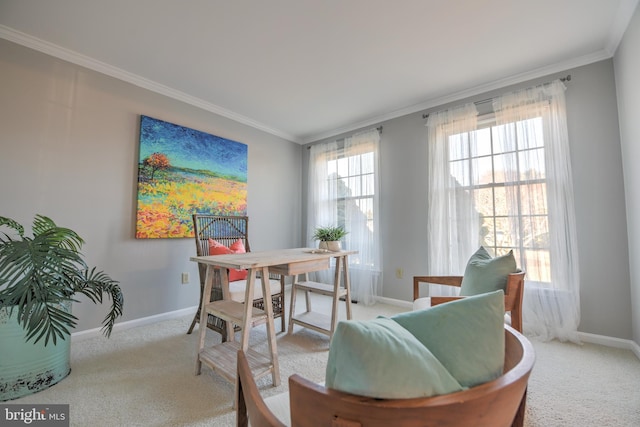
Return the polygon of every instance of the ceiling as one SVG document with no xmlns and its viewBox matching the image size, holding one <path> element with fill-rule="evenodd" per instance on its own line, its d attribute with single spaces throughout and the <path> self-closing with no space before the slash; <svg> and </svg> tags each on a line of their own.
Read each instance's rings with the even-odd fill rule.
<svg viewBox="0 0 640 427">
<path fill-rule="evenodd" d="M 0 37 L 101 72 L 197 106 L 286 139 L 303 144 L 511 84 L 612 57 L 639 0 L 199 0 L 0 0 Z"/>
</svg>

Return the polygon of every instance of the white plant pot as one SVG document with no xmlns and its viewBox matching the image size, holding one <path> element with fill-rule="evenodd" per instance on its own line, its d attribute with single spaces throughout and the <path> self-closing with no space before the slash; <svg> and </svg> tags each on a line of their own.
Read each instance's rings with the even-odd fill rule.
<svg viewBox="0 0 640 427">
<path fill-rule="evenodd" d="M 319 245 L 319 249 L 323 249 L 334 252 L 337 252 L 341 251 L 341 242 L 339 241 L 320 241 Z"/>
</svg>

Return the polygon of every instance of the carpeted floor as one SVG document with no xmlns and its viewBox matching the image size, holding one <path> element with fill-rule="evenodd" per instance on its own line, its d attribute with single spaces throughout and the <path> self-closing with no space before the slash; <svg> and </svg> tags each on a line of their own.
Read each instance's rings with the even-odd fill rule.
<svg viewBox="0 0 640 427">
<path fill-rule="evenodd" d="M 185 335 L 192 318 L 185 317 L 113 333 L 110 339 L 100 337 L 72 343 L 72 371 L 69 377 L 47 390 L 9 402 L 41 404 L 69 403 L 71 426 L 235 426 L 235 414 L 232 410 L 233 386 L 205 367 L 201 376 L 194 376 L 197 333 Z M 640 426 L 640 362 L 631 351 L 588 344 L 581 346 L 556 342 L 542 343 L 534 341 L 537 359 L 530 381 L 526 427 L 607 426 Z M 258 384 L 264 397 L 273 396 L 287 391 L 287 378 L 294 373 L 299 373 L 314 381 L 321 382 L 324 378 L 328 346 L 328 337 L 296 326 L 294 334 L 279 333 L 277 337 L 281 385 L 273 388 L 270 376 L 259 379 Z M 369 307 L 354 305 L 354 319 L 366 319 L 381 315 L 392 315 L 404 309 L 382 304 Z M 251 345 L 266 353 L 267 347 L 263 326 L 251 332 Z M 208 339 L 212 344 L 220 339 L 218 335 L 210 332 Z"/>
</svg>

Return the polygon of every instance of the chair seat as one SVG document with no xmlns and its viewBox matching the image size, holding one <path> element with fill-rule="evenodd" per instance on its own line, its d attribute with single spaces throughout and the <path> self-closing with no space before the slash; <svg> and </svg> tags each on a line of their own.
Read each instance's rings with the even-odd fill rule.
<svg viewBox="0 0 640 427">
<path fill-rule="evenodd" d="M 429 297 L 423 297 L 416 299 L 413 301 L 413 305 L 412 310 L 415 311 L 422 309 L 430 308 L 431 306 L 431 298 Z"/>
<path fill-rule="evenodd" d="M 237 281 L 229 282 L 229 286 L 230 296 L 231 300 L 239 302 L 244 302 L 245 298 L 246 280 L 239 280 Z M 270 291 L 271 295 L 275 295 L 281 293 L 281 285 L 280 280 L 270 279 Z M 257 299 L 263 298 L 261 282 L 259 281 L 262 280 L 258 278 L 254 287 L 254 300 Z"/>
</svg>

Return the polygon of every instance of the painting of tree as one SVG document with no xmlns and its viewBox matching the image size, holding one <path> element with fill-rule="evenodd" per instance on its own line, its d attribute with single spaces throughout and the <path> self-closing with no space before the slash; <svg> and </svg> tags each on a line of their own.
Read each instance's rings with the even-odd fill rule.
<svg viewBox="0 0 640 427">
<path fill-rule="evenodd" d="M 138 190 L 136 220 L 136 239 L 193 237 L 193 226 L 191 217 L 194 212 L 216 215 L 246 215 L 247 185 L 247 164 L 248 150 L 245 144 L 142 115 L 140 123 L 140 143 L 138 169 Z"/>
</svg>

